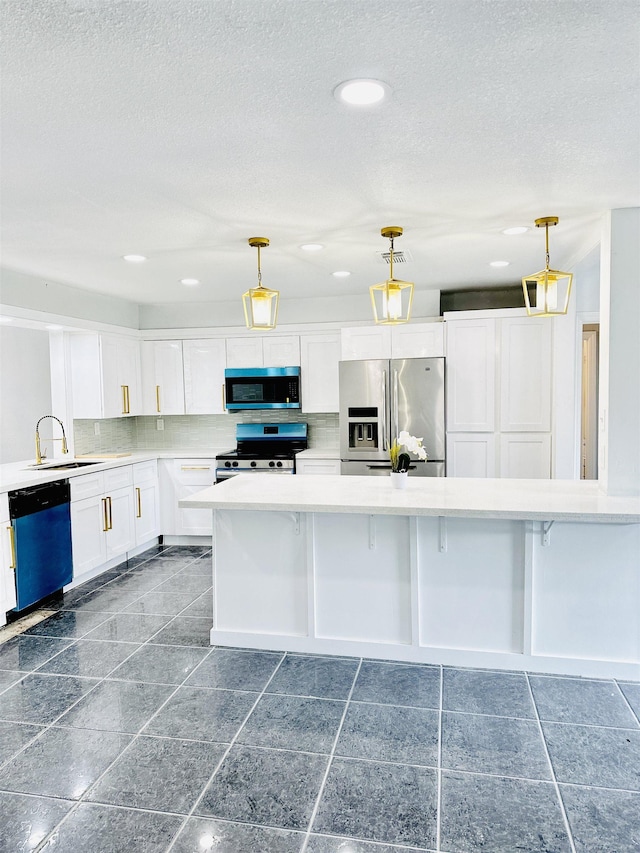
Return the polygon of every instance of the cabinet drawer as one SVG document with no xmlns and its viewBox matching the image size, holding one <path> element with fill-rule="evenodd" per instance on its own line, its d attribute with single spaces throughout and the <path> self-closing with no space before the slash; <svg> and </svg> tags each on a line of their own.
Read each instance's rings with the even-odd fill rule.
<svg viewBox="0 0 640 853">
<path fill-rule="evenodd" d="M 150 482 L 156 479 L 158 475 L 157 460 L 151 460 L 144 462 L 136 463 L 132 466 L 133 472 L 133 482 L 138 485 L 144 483 Z"/>
<path fill-rule="evenodd" d="M 105 491 L 108 492 L 128 486 L 133 484 L 132 464 L 108 470 L 104 472 L 105 487 Z"/>
<path fill-rule="evenodd" d="M 173 476 L 177 482 L 183 484 L 208 486 L 213 484 L 215 480 L 215 468 L 216 464 L 214 459 L 181 459 L 173 461 Z"/>
<path fill-rule="evenodd" d="M 306 460 L 300 460 L 296 462 L 296 475 L 303 475 L 314 474 L 317 475 L 340 475 L 340 459 L 308 459 Z"/>
<path fill-rule="evenodd" d="M 94 472 L 90 474 L 85 474 L 81 476 L 70 478 L 70 498 L 72 502 L 89 498 L 104 494 L 105 489 L 104 472 Z"/>
</svg>

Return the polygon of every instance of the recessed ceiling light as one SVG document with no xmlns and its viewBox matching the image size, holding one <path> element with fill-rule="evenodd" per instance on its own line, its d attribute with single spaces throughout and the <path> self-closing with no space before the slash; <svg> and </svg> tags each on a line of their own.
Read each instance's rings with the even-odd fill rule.
<svg viewBox="0 0 640 853">
<path fill-rule="evenodd" d="M 314 252 L 322 250 L 325 246 L 323 244 L 315 243 L 307 243 L 309 244 L 304 244 L 300 246 L 301 249 L 310 252 Z"/>
<path fill-rule="evenodd" d="M 342 271 L 336 271 L 331 274 L 335 277 L 342 278 L 347 277 L 351 275 L 350 271 L 340 270 Z"/>
<path fill-rule="evenodd" d="M 490 262 L 489 266 L 496 267 L 505 267 L 510 265 L 510 261 L 498 260 L 496 261 Z"/>
<path fill-rule="evenodd" d="M 129 262 L 134 263 L 141 263 L 147 260 L 146 256 L 141 255 L 137 254 L 130 254 L 123 256 L 123 259 Z"/>
<path fill-rule="evenodd" d="M 525 226 L 517 226 L 515 227 L 511 227 L 503 230 L 502 232 L 504 235 L 511 236 L 523 234 L 529 230 L 529 228 Z"/>
<path fill-rule="evenodd" d="M 386 95 L 389 91 L 388 85 L 378 80 L 366 79 L 355 79 L 343 82 L 334 89 L 334 95 L 336 99 L 349 105 L 364 106 L 372 105 L 380 102 Z"/>
<path fill-rule="evenodd" d="M 185 278 L 180 280 L 180 284 L 187 286 L 196 286 L 200 284 L 200 280 L 193 278 Z"/>
</svg>

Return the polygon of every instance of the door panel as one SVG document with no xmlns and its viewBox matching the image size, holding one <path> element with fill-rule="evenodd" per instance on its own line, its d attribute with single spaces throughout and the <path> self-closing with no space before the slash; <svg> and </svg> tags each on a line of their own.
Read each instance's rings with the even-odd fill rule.
<svg viewBox="0 0 640 853">
<path fill-rule="evenodd" d="M 427 452 L 427 458 L 433 461 L 445 459 L 445 399 L 444 395 L 445 363 L 443 358 L 394 360 L 391 363 L 391 394 L 393 417 L 391 425 L 392 436 L 397 435 L 399 431 L 406 430 L 412 435 L 423 439 L 423 445 Z"/>
</svg>

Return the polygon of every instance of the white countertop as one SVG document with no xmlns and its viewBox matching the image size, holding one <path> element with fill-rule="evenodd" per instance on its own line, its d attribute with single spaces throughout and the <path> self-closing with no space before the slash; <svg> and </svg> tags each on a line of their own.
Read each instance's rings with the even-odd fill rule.
<svg viewBox="0 0 640 853">
<path fill-rule="evenodd" d="M 41 468 L 32 468 L 35 463 L 34 459 L 0 465 L 0 492 L 23 488 L 44 483 L 67 479 L 96 471 L 100 471 L 155 459 L 212 459 L 229 449 L 227 445 L 225 448 L 215 448 L 207 450 L 168 450 L 132 451 L 115 458 L 106 453 L 102 456 L 97 454 L 73 457 L 69 455 L 46 460 Z M 77 468 L 52 470 L 45 466 L 58 465 L 75 461 L 93 463 Z"/>
<path fill-rule="evenodd" d="M 338 447 L 332 448 L 311 448 L 297 453 L 295 458 L 318 459 L 340 459 L 340 451 Z"/>
<path fill-rule="evenodd" d="M 281 510 L 299 512 L 320 512 L 492 518 L 612 523 L 640 523 L 640 497 L 609 497 L 600 492 L 597 481 L 430 478 L 409 478 L 405 491 L 394 489 L 389 478 L 328 475 L 308 475 L 297 477 L 274 477 L 267 474 L 248 474 L 236 476 L 180 501 L 180 507 L 252 510 Z"/>
</svg>

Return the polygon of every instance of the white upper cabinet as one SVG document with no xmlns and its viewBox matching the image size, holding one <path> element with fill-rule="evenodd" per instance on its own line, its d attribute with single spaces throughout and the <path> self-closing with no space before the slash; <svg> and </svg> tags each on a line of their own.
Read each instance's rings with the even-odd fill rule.
<svg viewBox="0 0 640 853">
<path fill-rule="evenodd" d="M 84 334 L 72 334 L 68 335 L 73 401 L 73 418 L 108 418 L 142 414 L 139 343 L 136 339 L 88 333 Z"/>
<path fill-rule="evenodd" d="M 339 403 L 338 383 L 339 377 L 339 364 L 341 352 L 341 340 L 339 331 L 334 333 L 301 335 L 300 339 L 301 361 L 301 394 L 302 412 L 339 412 Z"/>
<path fill-rule="evenodd" d="M 262 337 L 245 336 L 247 337 L 230 337 L 226 339 L 226 366 L 230 368 L 259 367 L 263 366 L 263 360 Z"/>
<path fill-rule="evenodd" d="M 409 323 L 391 327 L 391 349 L 393 358 L 407 358 L 440 357 L 445 355 L 444 322 L 431 322 L 429 323 Z"/>
<path fill-rule="evenodd" d="M 300 365 L 300 343 L 298 335 L 258 337 L 249 336 L 243 337 L 231 337 L 226 339 L 226 363 L 229 368 L 296 366 Z"/>
<path fill-rule="evenodd" d="M 224 338 L 217 339 L 185 340 L 183 344 L 185 402 L 185 410 L 187 414 L 218 414 L 224 412 L 224 372 L 226 364 L 226 348 Z"/>
<path fill-rule="evenodd" d="M 495 428 L 495 383 L 496 363 L 495 340 L 495 319 L 480 319 L 476 320 L 447 321 L 447 431 L 452 432 L 493 432 Z"/>
<path fill-rule="evenodd" d="M 145 341 L 141 343 L 142 387 L 143 415 L 176 415 L 185 414 L 182 341 L 177 340 Z"/>
<path fill-rule="evenodd" d="M 341 351 L 342 360 L 388 359 L 392 357 L 391 337 L 391 328 L 387 326 L 377 326 L 348 327 L 341 330 Z"/>
<path fill-rule="evenodd" d="M 552 324 L 548 318 L 535 318 L 526 317 L 501 320 L 501 346 L 500 369 L 501 382 L 500 405 L 500 430 L 504 432 L 520 431 L 525 432 L 548 432 L 551 428 L 551 366 Z"/>
<path fill-rule="evenodd" d="M 300 343 L 300 339 L 298 335 L 290 335 L 288 336 L 275 336 L 265 337 L 262 339 L 263 347 L 263 367 L 278 367 L 299 366 L 301 362 Z"/>
</svg>

